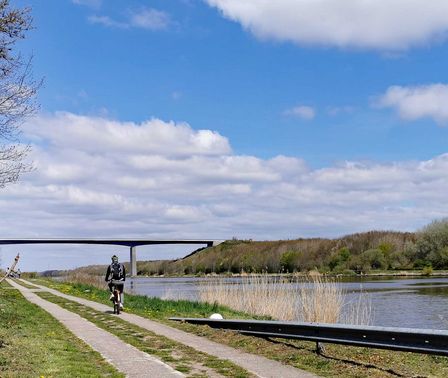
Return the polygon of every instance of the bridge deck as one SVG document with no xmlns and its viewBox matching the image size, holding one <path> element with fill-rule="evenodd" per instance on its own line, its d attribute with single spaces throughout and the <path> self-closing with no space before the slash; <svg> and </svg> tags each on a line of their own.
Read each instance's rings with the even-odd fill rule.
<svg viewBox="0 0 448 378">
<path fill-rule="evenodd" d="M 149 239 L 128 239 L 124 238 L 102 239 L 96 239 L 80 238 L 76 239 L 62 238 L 50 238 L 46 239 L 42 238 L 12 238 L 10 239 L 0 239 L 0 245 L 13 245 L 36 244 L 79 244 L 102 245 L 115 245 L 126 246 L 130 248 L 130 256 L 131 276 L 136 276 L 137 272 L 136 247 L 146 245 L 165 245 L 182 244 L 186 245 L 195 244 L 206 244 L 208 248 L 217 245 L 223 242 L 223 240 L 190 240 L 192 239 L 184 240 Z"/>
<path fill-rule="evenodd" d="M 86 244 L 109 245 L 118 245 L 132 247 L 146 245 L 180 244 L 202 244 L 213 245 L 217 240 L 193 240 L 189 239 L 185 240 L 149 239 L 132 239 L 124 238 L 102 239 L 95 239 L 79 238 L 75 239 L 63 238 L 51 238 L 47 239 L 39 238 L 16 238 L 12 239 L 0 239 L 0 245 L 23 244 Z"/>
</svg>

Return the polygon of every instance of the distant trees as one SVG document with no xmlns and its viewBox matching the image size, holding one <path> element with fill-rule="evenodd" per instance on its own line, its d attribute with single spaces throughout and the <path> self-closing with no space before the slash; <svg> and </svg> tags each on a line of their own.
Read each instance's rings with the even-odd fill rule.
<svg viewBox="0 0 448 378">
<path fill-rule="evenodd" d="M 219 274 L 244 272 L 249 273 L 282 273 L 306 272 L 316 269 L 324 273 L 343 274 L 367 273 L 374 270 L 394 270 L 421 269 L 424 274 L 431 274 L 434 269 L 448 269 L 448 218 L 432 222 L 417 233 L 401 232 L 375 231 L 350 235 L 337 239 L 308 239 L 250 242 L 242 240 L 230 240 L 215 247 L 201 251 L 186 258 L 175 261 L 149 262 L 139 265 L 142 274 L 202 274 L 215 273 Z"/>
<path fill-rule="evenodd" d="M 23 162 L 30 148 L 19 145 L 18 140 L 20 132 L 20 127 L 24 120 L 38 108 L 34 97 L 41 83 L 34 81 L 31 72 L 31 58 L 23 59 L 22 55 L 14 50 L 17 42 L 25 37 L 26 32 L 32 29 L 32 20 L 29 8 L 19 9 L 11 8 L 9 0 L 0 0 L 0 188 L 18 180 L 21 174 L 31 168 Z"/>
<path fill-rule="evenodd" d="M 448 268 L 448 218 L 434 221 L 422 229 L 418 234 L 418 239 L 414 251 L 416 264 L 422 266 L 431 266 L 437 269 L 443 269 Z"/>
</svg>

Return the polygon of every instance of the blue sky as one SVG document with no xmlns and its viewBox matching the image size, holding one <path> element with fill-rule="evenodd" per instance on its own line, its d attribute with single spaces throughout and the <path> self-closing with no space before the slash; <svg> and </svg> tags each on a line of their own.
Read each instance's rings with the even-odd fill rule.
<svg viewBox="0 0 448 378">
<path fill-rule="evenodd" d="M 444 151 L 447 135 L 430 118 L 411 125 L 402 123 L 389 112 L 370 109 L 372 96 L 380 95 L 391 85 L 414 85 L 447 81 L 446 63 L 447 51 L 445 43 L 425 46 L 402 52 L 315 46 L 301 47 L 287 41 L 261 41 L 243 30 L 240 24 L 224 19 L 219 12 L 202 1 L 129 1 L 125 2 L 111 0 L 97 7 L 80 6 L 68 1 L 31 1 L 36 28 L 24 45 L 35 54 L 35 74 L 45 77 L 45 85 L 39 97 L 45 111 L 63 110 L 84 114 L 95 114 L 104 109 L 113 117 L 122 120 L 142 121 L 151 117 L 188 122 L 198 129 L 213 129 L 230 138 L 235 152 L 270 157 L 280 154 L 299 155 L 316 167 L 347 159 L 390 159 L 429 158 Z M 160 30 L 133 28 L 107 27 L 89 22 L 89 16 L 108 17 L 125 22 L 128 12 L 139 12 L 145 6 L 169 14 L 168 25 Z M 286 110 L 299 104 L 315 107 L 318 113 L 312 122 L 283 115 Z M 328 114 L 328 108 L 351 107 L 353 111 L 333 116 Z M 420 140 L 422 129 L 428 139 L 423 147 Z"/>
<path fill-rule="evenodd" d="M 115 233 L 125 236 L 189 237 L 214 237 L 289 238 L 304 236 L 333 236 L 376 228 L 413 230 L 447 213 L 439 201 L 446 185 L 448 114 L 447 41 L 448 19 L 445 1 L 435 1 L 431 10 L 423 0 L 408 4 L 402 0 L 369 2 L 326 0 L 317 5 L 301 0 L 281 0 L 272 3 L 259 0 L 169 0 L 160 1 L 76 0 L 18 0 L 11 3 L 32 8 L 35 28 L 19 46 L 25 55 L 34 54 L 34 75 L 46 79 L 39 95 L 40 113 L 25 125 L 23 139 L 31 143 L 37 170 L 6 190 L 0 208 L 12 218 L 3 220 L 5 236 L 14 236 L 19 224 L 24 236 L 106 236 Z M 36 227 L 18 203 L 27 203 L 42 220 L 42 227 Z M 77 265 L 78 260 L 72 256 L 45 269 Z M 156 221 L 138 210 L 146 205 L 154 211 Z M 101 180 L 106 171 L 120 181 Z M 4 259 L 12 254 L 13 248 L 3 248 Z M 138 144 L 147 137 L 154 146 Z M 128 159 L 132 168 L 122 166 Z"/>
</svg>

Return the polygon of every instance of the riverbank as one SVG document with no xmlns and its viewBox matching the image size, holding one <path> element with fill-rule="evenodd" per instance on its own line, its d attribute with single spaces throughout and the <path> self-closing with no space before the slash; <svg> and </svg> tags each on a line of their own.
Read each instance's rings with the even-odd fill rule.
<svg viewBox="0 0 448 378">
<path fill-rule="evenodd" d="M 358 278 L 385 277 L 383 278 L 392 277 L 448 277 L 448 270 L 422 270 L 374 270 L 367 273 L 360 273 L 358 274 L 354 272 L 338 273 L 327 272 L 323 273 L 313 270 L 307 272 L 281 273 L 254 273 L 242 272 L 234 273 L 230 272 L 214 273 L 179 274 L 174 273 L 170 274 L 149 274 L 139 273 L 137 277 L 144 278 L 187 278 L 210 277 L 245 277 L 249 275 L 258 276 L 287 277 L 306 277 L 317 273 L 333 278 Z M 88 267 L 82 268 L 78 268 L 72 271 L 57 271 L 57 273 L 47 277 L 75 276 L 81 274 L 85 274 L 91 276 L 100 277 L 102 282 L 104 278 L 104 273 L 107 268 L 107 264 L 93 270 Z M 40 275 L 36 273 L 24 273 L 22 278 L 35 278 Z M 145 262 L 137 262 L 139 264 Z"/>
<path fill-rule="evenodd" d="M 409 270 L 393 271 L 387 270 L 389 271 L 374 271 L 367 273 L 355 274 L 357 273 L 324 273 L 325 276 L 339 278 L 350 278 L 391 277 L 448 277 L 448 270 L 433 270 L 429 273 L 422 270 Z M 151 278 L 184 278 L 207 277 L 245 277 L 249 275 L 266 275 L 274 277 L 306 277 L 316 271 L 311 271 L 309 272 L 283 273 L 248 273 L 244 272 L 236 273 L 212 273 L 204 274 L 206 273 L 190 274 L 164 274 L 160 275 L 156 274 L 151 275 L 145 274 L 139 274 L 138 277 Z"/>
<path fill-rule="evenodd" d="M 246 314 L 233 311 L 222 306 L 217 306 L 186 301 L 164 301 L 159 299 L 133 295 L 126 295 L 126 312 L 134 313 L 209 339 L 241 350 L 245 352 L 256 354 L 323 376 L 334 377 L 369 377 L 426 376 L 443 377 L 448 375 L 448 358 L 406 353 L 340 346 L 327 344 L 325 355 L 317 355 L 314 350 L 316 345 L 310 342 L 278 339 L 272 340 L 259 339 L 230 332 L 215 330 L 205 326 L 198 326 L 172 322 L 166 319 L 171 316 L 198 317 L 207 317 L 214 312 L 221 312 L 225 318 L 253 318 Z M 56 282 L 45 280 L 39 280 L 39 282 L 69 294 L 110 305 L 107 291 L 85 285 Z"/>
</svg>

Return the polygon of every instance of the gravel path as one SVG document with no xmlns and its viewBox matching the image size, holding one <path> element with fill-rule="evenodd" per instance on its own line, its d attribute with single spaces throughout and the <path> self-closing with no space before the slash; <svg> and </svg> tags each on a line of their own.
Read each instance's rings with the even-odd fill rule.
<svg viewBox="0 0 448 378">
<path fill-rule="evenodd" d="M 183 377 L 184 375 L 157 359 L 124 342 L 110 333 L 99 328 L 95 325 L 76 314 L 66 310 L 57 305 L 43 299 L 33 293 L 33 290 L 28 289 L 10 280 L 7 282 L 20 291 L 25 298 L 32 303 L 40 307 L 49 313 L 71 331 L 75 335 L 101 354 L 107 361 L 128 377 L 132 378 L 155 377 L 165 378 L 179 377 Z"/>
<path fill-rule="evenodd" d="M 176 341 L 200 351 L 219 358 L 228 360 L 242 367 L 256 376 L 262 378 L 316 378 L 317 376 L 311 373 L 290 366 L 284 365 L 278 362 L 264 357 L 246 353 L 241 351 L 180 330 L 148 319 L 137 315 L 125 313 L 120 314 L 121 319 L 168 338 Z M 56 290 L 25 281 L 24 282 L 37 286 L 41 289 L 56 295 L 81 304 L 102 312 L 108 312 L 112 307 L 92 301 L 62 293 Z"/>
</svg>

